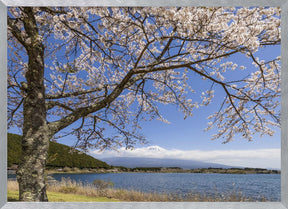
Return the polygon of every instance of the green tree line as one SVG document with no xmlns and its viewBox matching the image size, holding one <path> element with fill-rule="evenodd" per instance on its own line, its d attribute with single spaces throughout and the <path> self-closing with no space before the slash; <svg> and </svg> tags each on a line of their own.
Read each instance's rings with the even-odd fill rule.
<svg viewBox="0 0 288 209">
<path fill-rule="evenodd" d="M 111 168 L 108 164 L 84 153 L 65 145 L 53 142 L 50 142 L 48 154 L 47 167 L 66 167 L 89 168 Z M 14 164 L 20 164 L 21 154 L 21 137 L 20 135 L 8 133 L 8 168 Z"/>
</svg>

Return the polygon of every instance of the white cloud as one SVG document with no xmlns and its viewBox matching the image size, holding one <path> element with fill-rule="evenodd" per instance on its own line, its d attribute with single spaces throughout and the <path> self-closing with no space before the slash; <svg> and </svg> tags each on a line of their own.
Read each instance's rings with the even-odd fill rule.
<svg viewBox="0 0 288 209">
<path fill-rule="evenodd" d="M 120 148 L 119 150 L 115 151 L 108 150 L 100 152 L 99 150 L 90 151 L 90 154 L 99 159 L 103 158 L 112 157 L 135 157 L 176 159 L 191 160 L 196 160 L 205 162 L 225 164 L 225 165 L 247 167 L 272 168 L 280 169 L 281 161 L 280 163 L 281 149 L 268 149 L 246 150 L 216 150 L 212 151 L 194 150 L 181 150 L 173 149 L 169 150 L 162 148 L 158 146 L 151 146 L 149 147 L 137 148 L 133 150 L 127 150 L 124 148 Z"/>
</svg>

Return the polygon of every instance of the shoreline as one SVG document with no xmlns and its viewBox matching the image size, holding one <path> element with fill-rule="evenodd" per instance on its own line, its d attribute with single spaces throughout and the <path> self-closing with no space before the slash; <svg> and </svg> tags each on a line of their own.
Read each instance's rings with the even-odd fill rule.
<svg viewBox="0 0 288 209">
<path fill-rule="evenodd" d="M 92 173 L 96 174 L 115 173 L 196 173 L 209 174 L 213 173 L 218 174 L 281 174 L 281 170 L 274 170 L 255 168 L 227 168 L 229 169 L 223 168 L 207 168 L 193 169 L 171 168 L 154 167 L 144 168 L 145 167 L 134 168 L 114 167 L 111 169 L 106 169 L 100 168 L 102 169 L 88 168 L 73 168 L 66 167 L 62 168 L 49 168 L 45 170 L 45 175 L 58 174 L 81 174 Z M 8 169 L 7 172 L 9 174 L 16 174 L 16 169 Z"/>
<path fill-rule="evenodd" d="M 96 181 L 91 184 L 83 184 L 83 182 L 78 182 L 67 179 L 63 179 L 60 181 L 51 182 L 47 188 L 48 198 L 52 201 L 70 202 L 72 201 L 78 202 L 95 201 L 93 202 L 105 201 L 120 202 L 118 201 L 141 202 L 208 202 L 240 202 L 269 201 L 273 201 L 269 197 L 261 196 L 257 197 L 251 196 L 244 196 L 240 190 L 232 189 L 224 193 L 215 190 L 213 194 L 204 193 L 197 191 L 191 191 L 184 196 L 180 194 L 167 192 L 168 193 L 146 192 L 134 190 L 114 188 L 114 185 L 104 180 Z M 18 183 L 15 181 L 8 181 L 8 200 L 13 201 L 18 201 Z M 54 199 L 52 198 L 52 194 L 54 194 Z"/>
<path fill-rule="evenodd" d="M 212 173 L 219 174 L 281 174 L 281 170 L 258 170 L 252 169 L 254 170 L 236 169 L 169 169 L 157 171 L 145 170 L 141 169 L 132 171 L 130 170 L 126 171 L 120 170 L 96 170 L 94 169 L 90 170 L 84 169 L 86 170 L 74 171 L 66 171 L 48 170 L 45 172 L 49 175 L 54 174 L 76 174 L 93 173 L 97 174 L 114 173 L 193 173 L 212 174 Z"/>
</svg>

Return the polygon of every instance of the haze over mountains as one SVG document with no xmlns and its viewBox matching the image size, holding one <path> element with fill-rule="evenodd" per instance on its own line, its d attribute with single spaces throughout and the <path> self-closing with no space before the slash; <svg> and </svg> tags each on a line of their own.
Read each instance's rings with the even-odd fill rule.
<svg viewBox="0 0 288 209">
<path fill-rule="evenodd" d="M 91 155 L 108 163 L 115 166 L 136 167 L 170 167 L 193 168 L 203 168 L 214 167 L 229 168 L 234 167 L 243 168 L 247 167 L 254 168 L 267 168 L 280 169 L 280 160 L 281 150 L 273 148 L 269 149 L 248 149 L 244 150 L 238 149 L 233 150 L 229 149 L 225 150 L 205 150 L 193 149 L 189 150 L 171 149 L 166 149 L 156 145 L 153 146 L 141 147 L 131 150 L 127 150 L 123 147 L 116 150 L 103 150 L 105 151 L 94 150 L 90 152 Z"/>
<path fill-rule="evenodd" d="M 110 158 L 102 158 L 101 160 L 105 162 L 110 165 L 117 166 L 122 166 L 130 168 L 141 167 L 179 167 L 185 169 L 206 168 L 212 167 L 215 168 L 231 168 L 236 166 L 229 166 L 221 164 L 203 162 L 194 160 L 189 160 L 171 159 L 151 158 L 130 157 L 112 157 Z"/>
<path fill-rule="evenodd" d="M 152 157 L 143 156 L 145 157 L 112 157 L 102 158 L 101 160 L 105 162 L 110 165 L 117 166 L 122 166 L 130 168 L 141 167 L 179 167 L 185 169 L 206 168 L 210 167 L 217 168 L 230 168 L 234 166 L 230 166 L 221 164 L 204 162 L 197 160 L 188 160 L 172 158 L 157 158 L 156 156 L 160 153 L 167 151 L 163 148 L 158 146 L 150 146 L 148 147 L 142 148 L 142 150 L 143 154 L 148 152 L 151 156 Z"/>
</svg>

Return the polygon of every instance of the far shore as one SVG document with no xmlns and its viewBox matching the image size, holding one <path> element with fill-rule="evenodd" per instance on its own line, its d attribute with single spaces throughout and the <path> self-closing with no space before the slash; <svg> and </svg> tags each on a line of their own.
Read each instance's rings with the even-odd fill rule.
<svg viewBox="0 0 288 209">
<path fill-rule="evenodd" d="M 127 169 L 125 170 L 117 168 L 109 169 L 97 169 L 85 168 L 81 169 L 77 168 L 70 168 L 64 167 L 66 168 L 48 169 L 46 170 L 46 174 L 67 174 L 88 173 L 208 173 L 229 174 L 281 174 L 281 170 L 272 170 L 256 168 L 230 168 L 226 169 L 220 168 L 210 168 L 192 169 L 170 168 L 139 168 Z M 15 175 L 15 169 L 13 173 L 10 169 L 10 174 L 14 173 Z"/>
<path fill-rule="evenodd" d="M 60 168 L 46 168 L 46 174 L 74 174 L 81 173 L 79 174 L 90 173 L 208 173 L 229 174 L 281 174 L 281 170 L 273 170 L 258 168 L 206 168 L 188 169 L 184 169 L 177 167 L 147 167 L 129 168 L 123 167 L 111 166 L 111 169 L 98 168 L 72 168 L 68 167 Z M 8 168 L 8 174 L 16 174 L 16 165 L 12 168 Z"/>
</svg>

